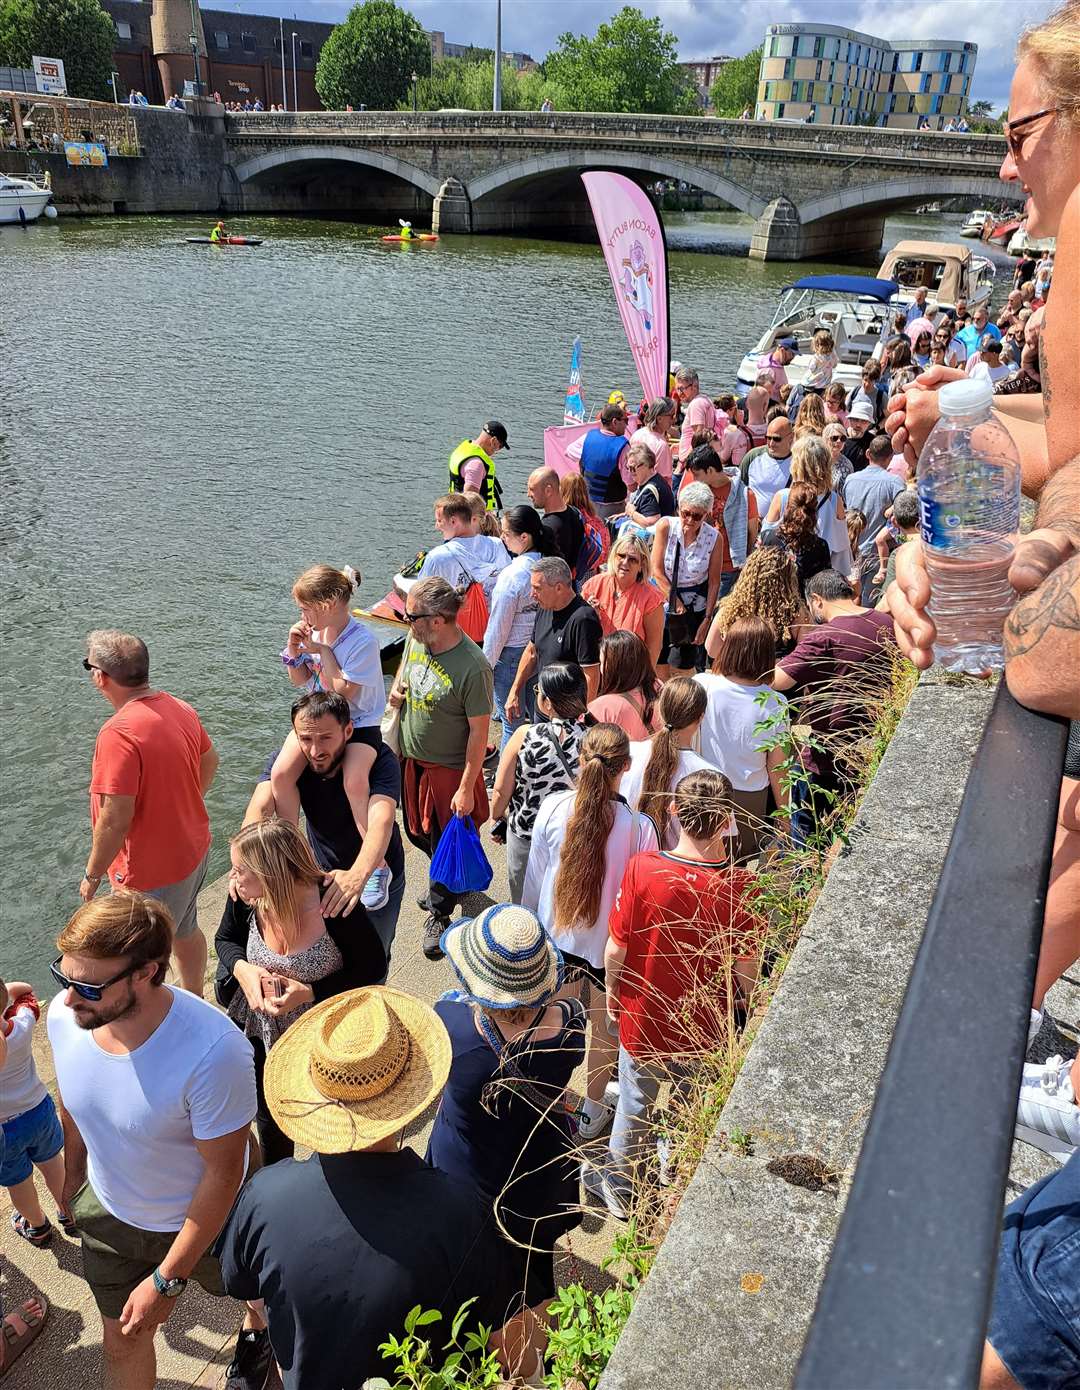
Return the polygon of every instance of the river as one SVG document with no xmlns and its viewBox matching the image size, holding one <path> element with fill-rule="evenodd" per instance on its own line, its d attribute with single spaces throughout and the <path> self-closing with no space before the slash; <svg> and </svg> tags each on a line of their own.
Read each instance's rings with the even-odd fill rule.
<svg viewBox="0 0 1080 1390">
<path fill-rule="evenodd" d="M 208 798 L 215 836 L 211 872 L 220 872 L 256 773 L 286 728 L 291 691 L 277 657 L 294 614 L 290 582 L 312 562 L 351 563 L 365 574 L 362 601 L 375 602 L 395 568 L 432 537 L 430 500 L 444 489 L 446 453 L 493 415 L 507 423 L 511 447 L 498 464 L 507 498 L 523 500 L 526 475 L 542 461 L 542 428 L 560 421 L 571 340 L 582 337 L 584 396 L 591 409 L 618 385 L 633 399 L 638 387 L 598 247 L 513 238 L 448 238 L 432 246 L 383 246 L 369 228 L 336 221 L 257 218 L 241 229 L 267 238 L 259 250 L 215 251 L 183 240 L 206 231 L 206 220 L 148 217 L 58 221 L 0 231 L 0 315 L 6 351 L 0 385 L 3 615 L 0 901 L 3 905 L 0 973 L 46 988 L 53 938 L 73 908 L 89 844 L 86 789 L 94 737 L 108 710 L 81 667 L 84 633 L 98 626 L 139 632 L 150 646 L 153 683 L 194 703 L 221 753 L 221 770 Z M 736 214 L 668 214 L 673 355 L 700 368 L 706 390 L 731 388 L 741 356 L 770 320 L 779 288 L 797 275 L 845 267 L 756 263 L 736 254 L 749 243 L 749 223 Z M 907 236 L 955 239 L 956 215 L 890 220 L 885 245 Z"/>
</svg>

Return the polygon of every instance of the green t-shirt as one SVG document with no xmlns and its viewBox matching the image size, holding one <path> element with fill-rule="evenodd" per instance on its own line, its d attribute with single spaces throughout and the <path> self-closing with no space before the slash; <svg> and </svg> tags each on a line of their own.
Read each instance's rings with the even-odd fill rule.
<svg viewBox="0 0 1080 1390">
<path fill-rule="evenodd" d="M 464 768 L 469 731 L 468 718 L 491 714 L 493 698 L 493 671 L 479 647 L 463 633 L 459 645 L 436 656 L 412 638 L 407 639 L 401 683 L 406 693 L 400 728 L 400 749 L 404 756 L 456 769 Z"/>
</svg>

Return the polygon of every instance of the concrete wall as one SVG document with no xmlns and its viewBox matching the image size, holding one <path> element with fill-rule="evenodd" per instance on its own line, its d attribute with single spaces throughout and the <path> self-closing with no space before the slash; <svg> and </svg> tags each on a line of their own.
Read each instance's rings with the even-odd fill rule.
<svg viewBox="0 0 1080 1390">
<path fill-rule="evenodd" d="M 789 1386 L 806 1335 L 912 965 L 994 690 L 978 683 L 947 684 L 935 670 L 922 678 L 816 904 L 604 1377 L 600 1390 L 765 1390 Z M 815 1156 L 840 1180 L 816 1193 L 767 1171 L 770 1161 L 792 1153 Z M 1015 1144 L 1009 1197 L 1054 1168 L 1047 1156 L 1023 1144 Z M 1047 1000 L 1052 1017 L 1077 1025 L 1080 990 L 1065 980 Z M 752 1154 L 735 1152 L 725 1138 L 736 1127 L 753 1136 Z M 959 1084 L 959 1057 L 943 1059 L 943 1105 L 950 1085 Z"/>
</svg>

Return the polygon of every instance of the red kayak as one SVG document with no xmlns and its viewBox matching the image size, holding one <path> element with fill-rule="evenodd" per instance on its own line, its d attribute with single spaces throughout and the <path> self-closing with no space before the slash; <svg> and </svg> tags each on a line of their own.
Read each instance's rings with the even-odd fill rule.
<svg viewBox="0 0 1080 1390">
<path fill-rule="evenodd" d="M 240 236 L 226 236 L 215 241 L 208 237 L 197 237 L 187 238 L 186 241 L 191 244 L 260 246 L 263 239 Z"/>
<path fill-rule="evenodd" d="M 405 243 L 420 242 L 425 243 L 436 242 L 440 239 L 437 234 L 416 234 L 407 238 L 400 235 L 384 235 L 379 239 L 384 242 Z"/>
</svg>

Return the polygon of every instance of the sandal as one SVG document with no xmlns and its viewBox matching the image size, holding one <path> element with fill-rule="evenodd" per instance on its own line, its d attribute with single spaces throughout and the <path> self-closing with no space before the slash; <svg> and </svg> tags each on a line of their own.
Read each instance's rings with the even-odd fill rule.
<svg viewBox="0 0 1080 1390">
<path fill-rule="evenodd" d="M 73 1217 L 64 1213 L 58 1208 L 57 1211 L 57 1221 L 64 1235 L 70 1238 L 78 1238 L 79 1234 L 79 1228 Z"/>
<path fill-rule="evenodd" d="M 37 1227 L 31 1226 L 27 1218 L 17 1212 L 13 1211 L 11 1217 L 11 1225 L 16 1234 L 23 1238 L 33 1245 L 40 1247 L 47 1245 L 51 1239 L 54 1231 L 52 1224 L 47 1221 L 42 1225 Z"/>
<path fill-rule="evenodd" d="M 3 1364 L 0 1368 L 0 1380 L 6 1375 L 21 1355 L 42 1330 L 50 1306 L 42 1295 L 36 1295 L 21 1304 L 17 1310 L 9 1314 L 3 1319 L 2 1328 L 4 1356 Z M 41 1308 L 40 1314 L 31 1311 L 36 1304 Z"/>
</svg>

